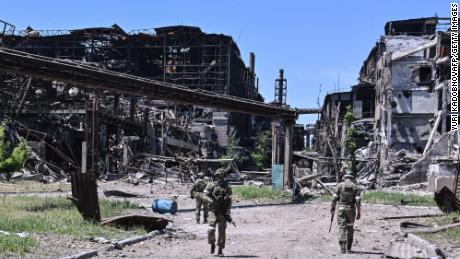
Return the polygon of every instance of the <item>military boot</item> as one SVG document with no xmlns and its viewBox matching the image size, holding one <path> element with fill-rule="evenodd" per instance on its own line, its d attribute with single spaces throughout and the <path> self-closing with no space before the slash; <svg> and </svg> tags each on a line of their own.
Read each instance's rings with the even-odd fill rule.
<svg viewBox="0 0 460 259">
<path fill-rule="evenodd" d="M 219 246 L 218 250 L 218 254 L 216 255 L 220 256 L 223 256 L 223 247 Z"/>
<path fill-rule="evenodd" d="M 344 254 L 346 253 L 346 242 L 339 242 L 341 250 L 341 253 Z"/>
<path fill-rule="evenodd" d="M 207 222 L 207 218 L 204 218 L 203 224 L 207 224 L 208 220 Z"/>
<path fill-rule="evenodd" d="M 210 254 L 214 254 L 215 250 L 215 246 L 213 243 L 211 246 Z"/>
<path fill-rule="evenodd" d="M 347 253 L 351 253 L 351 251 L 353 240 L 348 240 L 347 243 L 347 250 L 346 248 L 347 252 Z"/>
</svg>

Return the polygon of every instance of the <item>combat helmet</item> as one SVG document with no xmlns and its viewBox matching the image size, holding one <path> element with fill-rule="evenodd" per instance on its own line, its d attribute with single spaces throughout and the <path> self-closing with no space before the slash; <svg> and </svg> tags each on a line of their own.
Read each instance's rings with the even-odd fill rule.
<svg viewBox="0 0 460 259">
<path fill-rule="evenodd" d="M 345 174 L 344 174 L 343 178 L 346 179 L 348 178 L 353 180 L 354 178 L 354 176 L 351 170 L 346 170 Z"/>
<path fill-rule="evenodd" d="M 217 169 L 214 174 L 215 179 L 216 178 L 220 178 L 222 179 L 226 177 L 226 171 L 224 169 L 220 168 L 221 169 Z"/>
</svg>

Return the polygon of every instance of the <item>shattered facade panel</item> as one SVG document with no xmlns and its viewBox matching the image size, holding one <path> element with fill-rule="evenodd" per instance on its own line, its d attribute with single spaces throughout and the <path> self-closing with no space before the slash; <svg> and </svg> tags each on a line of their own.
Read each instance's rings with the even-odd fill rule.
<svg viewBox="0 0 460 259">
<path fill-rule="evenodd" d="M 373 130 L 366 130 L 371 134 L 366 134 L 369 146 L 366 151 L 370 158 L 376 159 L 378 171 L 373 172 L 375 182 L 377 174 L 382 182 L 398 183 L 399 178 L 411 171 L 411 166 L 426 150 L 436 137 L 445 132 L 449 125 L 445 115 L 448 108 L 448 74 L 450 70 L 446 67 L 448 62 L 449 46 L 448 32 L 443 32 L 444 18 L 431 17 L 427 18 L 388 22 L 385 26 L 385 33 L 371 50 L 360 71 L 358 86 L 352 87 L 352 92 L 356 92 L 361 86 L 368 91 L 365 96 L 372 96 L 374 100 L 359 98 L 358 94 L 354 95 L 352 104 L 355 117 L 359 119 L 366 117 L 371 118 L 374 125 Z M 318 147 L 324 146 L 327 151 L 325 138 L 330 137 L 331 131 L 327 134 L 321 125 L 328 121 L 332 123 L 332 115 L 329 106 L 331 95 L 327 95 L 325 101 L 319 124 Z M 323 155 L 332 156 L 324 151 Z M 339 120 L 339 127 L 343 121 Z M 360 144 L 365 146 L 366 142 Z"/>
</svg>

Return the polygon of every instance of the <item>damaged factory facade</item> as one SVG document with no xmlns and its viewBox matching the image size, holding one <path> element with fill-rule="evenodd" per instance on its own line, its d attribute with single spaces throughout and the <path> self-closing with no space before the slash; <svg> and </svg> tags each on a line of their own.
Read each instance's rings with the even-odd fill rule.
<svg viewBox="0 0 460 259">
<path fill-rule="evenodd" d="M 429 191 L 438 191 L 446 186 L 454 192 L 458 191 L 456 185 L 458 142 L 457 132 L 450 132 L 450 42 L 449 19 L 434 17 L 386 22 L 385 33 L 371 50 L 368 57 L 364 62 L 359 75 L 359 84 L 353 86 L 351 91 L 327 93 L 318 125 L 317 146 L 320 157 L 332 157 L 333 151 L 328 147 L 327 140 L 334 132 L 334 123 L 339 135 L 346 138 L 343 122 L 347 106 L 351 106 L 355 120 L 351 123 L 357 130 L 355 136 L 357 147 L 355 154 L 357 158 L 357 174 L 360 182 L 370 186 L 376 184 L 380 186 L 405 185 L 427 182 Z M 336 156 L 346 158 L 347 154 L 346 148 L 342 145 Z M 331 163 L 322 162 L 327 169 Z"/>
<path fill-rule="evenodd" d="M 153 177 L 178 177 L 183 182 L 190 182 L 198 170 L 206 171 L 227 162 L 235 180 L 242 180 L 238 165 L 249 168 L 254 164 L 249 153 L 253 150 L 260 132 L 270 130 L 270 120 L 280 121 L 290 133 L 297 115 L 295 110 L 285 106 L 265 104 L 258 90 L 258 82 L 255 72 L 255 54 L 250 52 L 248 68 L 244 63 L 237 46 L 231 37 L 220 34 L 205 34 L 198 27 L 184 26 L 163 27 L 152 30 L 137 30 L 127 33 L 117 25 L 105 28 L 89 28 L 63 31 L 35 30 L 30 27 L 23 31 L 16 31 L 14 26 L 5 22 L 1 42 L 2 52 L 1 109 L 7 137 L 11 143 L 18 143 L 25 139 L 30 147 L 33 159 L 28 159 L 22 170 L 1 175 L 9 179 L 36 179 L 47 183 L 72 176 L 72 198 L 85 218 L 100 221 L 95 178 L 111 180 L 128 175 L 133 183 Z M 286 156 L 286 163 L 282 187 L 292 180 L 291 156 Z M 287 153 L 292 151 L 292 134 L 284 134 Z M 94 197 L 85 200 L 86 195 Z"/>
<path fill-rule="evenodd" d="M 126 89 L 116 93 L 104 90 L 90 90 L 57 80 L 44 80 L 40 77 L 15 76 L 5 73 L 2 79 L 2 114 L 12 118 L 17 127 L 32 140 L 37 142 L 37 149 L 46 160 L 53 156 L 55 162 L 62 163 L 54 168 L 79 167 L 87 161 L 81 159 L 82 150 L 94 149 L 96 165 L 94 169 L 101 175 L 116 172 L 131 163 L 136 155 L 143 154 L 170 156 L 192 154 L 197 157 L 212 158 L 220 157 L 228 143 L 228 133 L 233 127 L 242 146 L 250 146 L 253 133 L 254 118 L 250 115 L 196 105 L 181 105 L 163 99 L 143 98 Z M 198 27 L 182 26 L 163 27 L 150 30 L 138 30 L 127 33 L 117 25 L 105 28 L 90 28 L 65 31 L 39 31 L 28 27 L 26 31 L 4 32 L 0 46 L 37 55 L 73 62 L 94 68 L 102 68 L 135 76 L 209 92 L 253 100 L 262 100 L 257 88 L 255 70 L 255 54 L 250 52 L 250 66 L 246 68 L 237 46 L 231 37 L 220 34 L 205 34 Z M 94 138 L 94 143 L 81 143 Z"/>
</svg>

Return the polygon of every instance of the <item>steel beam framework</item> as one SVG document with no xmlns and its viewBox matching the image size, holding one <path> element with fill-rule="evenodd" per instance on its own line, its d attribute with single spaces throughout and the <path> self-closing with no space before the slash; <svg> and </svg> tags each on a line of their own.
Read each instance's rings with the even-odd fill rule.
<svg viewBox="0 0 460 259">
<path fill-rule="evenodd" d="M 107 90 L 116 93 L 127 94 L 137 96 L 143 96 L 148 98 L 166 100 L 184 104 L 189 104 L 207 107 L 211 107 L 233 112 L 237 112 L 274 118 L 293 119 L 297 118 L 297 112 L 293 109 L 282 107 L 278 107 L 271 105 L 246 99 L 213 93 L 208 91 L 196 89 L 192 89 L 182 86 L 121 73 L 69 61 L 65 61 L 27 53 L 6 48 L 0 48 L 0 70 L 20 74 L 46 79 L 67 82 L 83 88 Z"/>
</svg>

